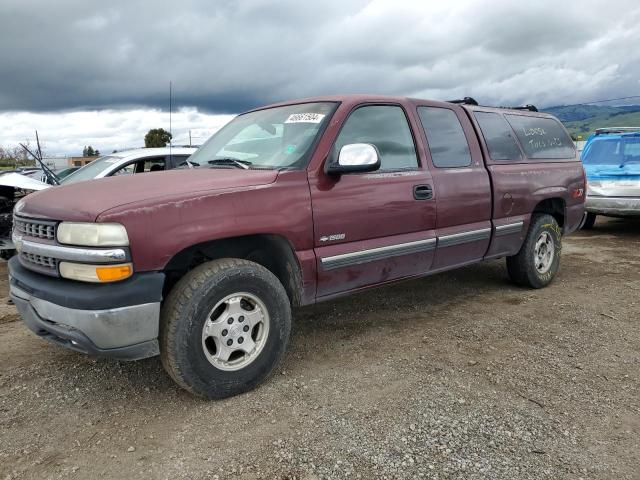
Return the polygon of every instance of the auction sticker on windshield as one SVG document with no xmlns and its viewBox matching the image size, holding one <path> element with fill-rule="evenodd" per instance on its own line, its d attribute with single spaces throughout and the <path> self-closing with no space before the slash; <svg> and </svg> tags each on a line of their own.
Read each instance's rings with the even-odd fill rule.
<svg viewBox="0 0 640 480">
<path fill-rule="evenodd" d="M 324 114 L 314 113 L 298 113 L 296 114 L 292 114 L 286 119 L 285 124 L 294 123 L 320 123 L 325 116 Z"/>
</svg>

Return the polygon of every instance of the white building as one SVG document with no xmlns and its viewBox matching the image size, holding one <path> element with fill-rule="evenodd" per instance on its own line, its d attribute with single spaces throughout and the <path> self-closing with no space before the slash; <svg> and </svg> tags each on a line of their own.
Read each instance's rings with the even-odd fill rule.
<svg viewBox="0 0 640 480">
<path fill-rule="evenodd" d="M 49 168 L 53 170 L 59 170 L 64 169 L 69 167 L 69 162 L 67 157 L 44 157 L 43 160 L 44 164 Z"/>
</svg>

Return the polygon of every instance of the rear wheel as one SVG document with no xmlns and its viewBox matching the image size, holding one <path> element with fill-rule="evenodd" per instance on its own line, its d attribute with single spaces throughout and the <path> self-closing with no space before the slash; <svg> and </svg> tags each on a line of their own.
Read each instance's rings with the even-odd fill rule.
<svg viewBox="0 0 640 480">
<path fill-rule="evenodd" d="M 236 259 L 223 259 L 206 263 L 190 272 L 178 282 L 169 295 L 162 310 L 160 343 L 162 363 L 169 374 L 180 386 L 197 395 L 209 398 L 222 398 L 238 394 L 253 388 L 269 376 L 283 356 L 290 334 L 291 316 L 289 301 L 283 286 L 269 270 L 253 262 Z"/>
<path fill-rule="evenodd" d="M 518 254 L 507 258 L 507 267 L 510 278 L 517 284 L 533 288 L 541 288 L 547 286 L 555 277 L 560 267 L 561 241 L 561 230 L 555 218 L 547 214 L 534 214 L 525 240 Z"/>
<path fill-rule="evenodd" d="M 593 228 L 596 220 L 597 215 L 593 213 L 588 212 L 586 215 L 585 221 L 582 227 L 582 229 L 589 230 Z"/>
</svg>

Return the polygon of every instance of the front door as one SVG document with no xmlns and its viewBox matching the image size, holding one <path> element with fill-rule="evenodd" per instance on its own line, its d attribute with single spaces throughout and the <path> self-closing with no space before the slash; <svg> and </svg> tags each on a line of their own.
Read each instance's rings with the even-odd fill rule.
<svg viewBox="0 0 640 480">
<path fill-rule="evenodd" d="M 417 154 L 415 141 L 406 111 L 399 105 L 362 105 L 353 110 L 344 123 L 333 147 L 337 152 L 344 144 L 367 143 L 377 146 L 381 160 L 381 169 L 375 172 L 328 176 L 323 171 L 309 177 L 312 198 L 318 277 L 317 297 L 321 298 L 360 288 L 369 285 L 425 273 L 431 267 L 435 246 L 435 201 L 429 191 L 434 186 L 428 168 L 422 166 Z"/>
</svg>

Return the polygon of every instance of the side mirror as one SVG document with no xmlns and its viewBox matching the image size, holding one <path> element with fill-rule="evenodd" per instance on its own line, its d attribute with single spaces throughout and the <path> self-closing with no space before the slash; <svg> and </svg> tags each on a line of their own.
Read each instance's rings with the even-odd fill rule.
<svg viewBox="0 0 640 480">
<path fill-rule="evenodd" d="M 338 175 L 350 173 L 367 172 L 378 170 L 381 165 L 380 156 L 376 147 L 373 144 L 359 143 L 345 145 L 341 148 L 336 157 L 335 152 L 329 158 L 326 164 L 325 172 L 330 175 Z"/>
</svg>

